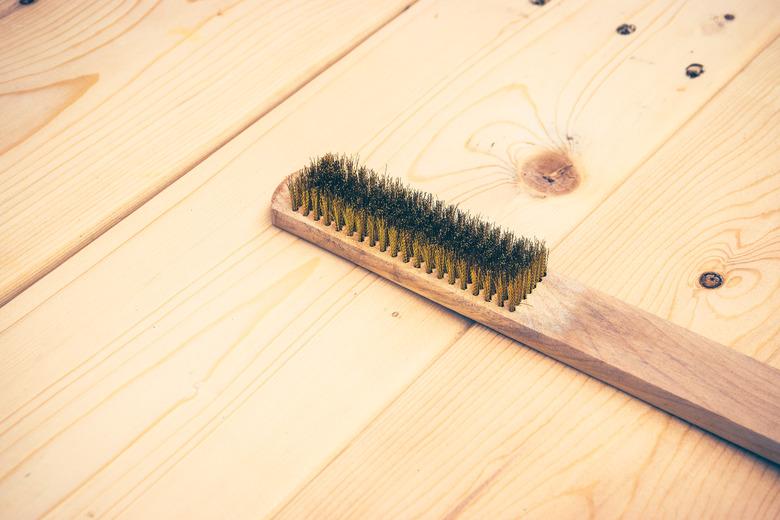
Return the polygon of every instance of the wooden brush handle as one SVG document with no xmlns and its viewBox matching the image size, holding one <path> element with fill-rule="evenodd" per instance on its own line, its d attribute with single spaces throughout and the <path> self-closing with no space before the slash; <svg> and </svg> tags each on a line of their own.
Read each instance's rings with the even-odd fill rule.
<svg viewBox="0 0 780 520">
<path fill-rule="evenodd" d="M 272 202 L 272 218 L 275 225 L 355 263 L 379 275 L 524 344 L 768 459 L 780 464 L 780 371 L 615 298 L 553 273 L 548 274 L 527 299 L 513 313 L 459 287 L 378 250 L 292 210 L 286 181 L 275 190 Z"/>
</svg>

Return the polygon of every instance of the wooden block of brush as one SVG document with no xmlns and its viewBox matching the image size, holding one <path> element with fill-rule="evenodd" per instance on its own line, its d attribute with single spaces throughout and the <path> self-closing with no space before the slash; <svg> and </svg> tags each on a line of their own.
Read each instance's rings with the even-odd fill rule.
<svg viewBox="0 0 780 520">
<path fill-rule="evenodd" d="M 550 273 L 513 312 L 461 289 L 389 254 L 323 224 L 292 210 L 289 190 L 286 180 L 275 191 L 272 202 L 272 218 L 275 225 L 423 296 L 704 429 L 780 464 L 780 371 L 658 317 L 570 279 Z"/>
</svg>

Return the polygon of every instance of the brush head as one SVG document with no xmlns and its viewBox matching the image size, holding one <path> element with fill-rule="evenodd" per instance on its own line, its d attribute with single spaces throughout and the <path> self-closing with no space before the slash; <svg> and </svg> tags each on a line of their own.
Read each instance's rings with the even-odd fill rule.
<svg viewBox="0 0 780 520">
<path fill-rule="evenodd" d="M 300 173 L 287 180 L 293 210 L 308 216 L 311 212 L 314 219 L 349 235 L 395 257 L 400 255 L 402 260 L 448 281 L 489 301 L 495 297 L 497 305 L 513 310 L 533 289 L 546 274 L 548 251 L 543 241 L 521 237 L 436 198 L 432 194 L 413 189 L 384 174 L 379 174 L 360 164 L 357 159 L 342 155 L 328 154 L 312 160 Z"/>
</svg>

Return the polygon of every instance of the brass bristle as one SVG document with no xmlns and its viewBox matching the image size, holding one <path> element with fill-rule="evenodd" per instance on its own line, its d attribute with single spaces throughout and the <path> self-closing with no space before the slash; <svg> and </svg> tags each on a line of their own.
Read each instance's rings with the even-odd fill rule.
<svg viewBox="0 0 780 520">
<path fill-rule="evenodd" d="M 319 221 L 362 242 L 365 238 L 368 245 L 421 269 L 442 279 L 446 275 L 448 284 L 457 284 L 463 291 L 471 287 L 471 292 L 512 311 L 535 287 L 547 273 L 548 250 L 542 241 L 520 237 L 434 198 L 433 195 L 404 186 L 400 180 L 381 175 L 359 164 L 355 158 L 328 154 L 315 159 L 296 176 L 288 181 L 292 209 Z"/>
</svg>

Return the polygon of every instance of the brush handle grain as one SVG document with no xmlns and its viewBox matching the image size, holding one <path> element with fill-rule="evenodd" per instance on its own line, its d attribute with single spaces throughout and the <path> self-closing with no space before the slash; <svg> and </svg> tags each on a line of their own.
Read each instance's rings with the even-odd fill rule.
<svg viewBox="0 0 780 520">
<path fill-rule="evenodd" d="M 272 220 L 275 225 L 492 329 L 768 459 L 780 464 L 780 371 L 656 316 L 565 277 L 549 273 L 528 298 L 512 312 L 465 291 L 380 251 L 292 210 L 286 180 L 275 190 L 272 201 Z"/>
</svg>

